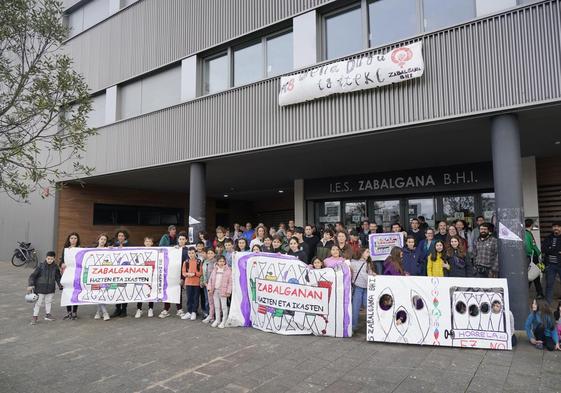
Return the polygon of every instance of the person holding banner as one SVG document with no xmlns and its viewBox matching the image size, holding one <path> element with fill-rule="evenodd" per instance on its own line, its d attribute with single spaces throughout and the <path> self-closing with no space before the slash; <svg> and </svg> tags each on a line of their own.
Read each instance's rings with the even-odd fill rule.
<svg viewBox="0 0 561 393">
<path fill-rule="evenodd" d="M 61 273 L 63 274 L 66 267 L 64 260 L 64 250 L 68 248 L 73 248 L 80 247 L 80 235 L 76 232 L 71 232 L 68 236 L 65 242 L 64 247 L 60 260 L 61 261 L 60 266 Z M 74 305 L 72 306 L 66 306 L 67 314 L 62 320 L 73 320 L 77 319 L 77 315 L 78 305 Z"/>
<path fill-rule="evenodd" d="M 114 247 L 122 248 L 124 247 L 128 247 L 129 241 L 128 242 L 129 235 L 127 231 L 123 230 L 119 230 L 116 234 L 116 239 L 114 243 Z M 127 303 L 119 303 L 121 304 L 116 304 L 114 313 L 113 317 L 127 317 Z"/>
<path fill-rule="evenodd" d="M 101 317 L 103 317 L 103 321 L 107 321 L 111 319 L 107 310 L 106 304 L 97 304 L 97 310 L 95 316 L 94 314 L 94 319 L 101 319 Z M 107 247 L 108 239 L 108 235 L 104 233 L 101 233 L 98 237 L 97 241 L 97 245 L 96 248 L 109 248 Z"/>
<path fill-rule="evenodd" d="M 338 245 L 333 245 L 331 248 L 331 256 L 327 258 L 325 258 L 324 263 L 326 268 L 333 268 L 337 266 L 345 264 L 346 260 L 341 255 L 341 250 Z"/>
<path fill-rule="evenodd" d="M 367 247 L 359 250 L 354 254 L 354 258 L 350 261 L 350 266 L 352 274 L 352 325 L 353 331 L 357 331 L 358 327 L 359 315 L 361 307 L 367 308 L 367 298 L 368 276 L 371 275 L 376 275 L 375 265 L 374 264 L 370 257 L 370 251 Z"/>
<path fill-rule="evenodd" d="M 144 239 L 144 247 L 153 247 L 154 241 L 152 237 L 147 235 Z M 138 301 L 137 306 L 137 310 L 135 316 L 136 319 L 141 318 L 141 317 L 143 313 L 142 309 L 143 303 Z M 149 302 L 148 305 L 148 315 L 146 315 L 150 318 L 153 317 L 153 312 L 154 302 Z"/>
<path fill-rule="evenodd" d="M 187 260 L 188 255 L 186 246 L 188 238 L 186 232 L 182 231 L 178 235 L 177 239 L 178 243 L 176 247 L 182 249 L 182 255 L 181 262 Z M 159 318 L 166 318 L 170 316 L 169 311 L 171 307 L 171 303 L 164 303 L 164 309 L 159 313 Z M 180 302 L 176 306 L 177 311 L 176 315 L 181 318 L 185 315 L 184 311 L 182 309 L 182 295 L 180 295 Z M 182 279 L 180 284 L 183 284 Z"/>
<path fill-rule="evenodd" d="M 348 243 L 349 237 L 348 239 L 348 234 L 344 231 L 338 231 L 336 237 L 336 245 L 340 250 L 340 254 L 344 259 L 349 260 L 352 258 L 352 249 L 350 245 Z"/>
</svg>

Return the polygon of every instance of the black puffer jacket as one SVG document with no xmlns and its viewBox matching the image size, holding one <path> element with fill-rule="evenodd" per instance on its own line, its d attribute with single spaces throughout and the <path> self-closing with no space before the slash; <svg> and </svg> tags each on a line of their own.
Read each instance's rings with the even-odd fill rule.
<svg viewBox="0 0 561 393">
<path fill-rule="evenodd" d="M 49 294 L 55 292 L 55 285 L 58 285 L 60 289 L 61 287 L 60 281 L 61 277 L 61 273 L 59 268 L 56 263 L 48 264 L 47 262 L 43 262 L 36 268 L 29 278 L 29 286 L 34 286 L 34 292 L 38 294 Z"/>
</svg>

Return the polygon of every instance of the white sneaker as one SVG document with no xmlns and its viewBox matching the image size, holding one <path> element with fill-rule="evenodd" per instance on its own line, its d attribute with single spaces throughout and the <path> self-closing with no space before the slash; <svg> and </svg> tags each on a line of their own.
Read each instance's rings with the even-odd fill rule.
<svg viewBox="0 0 561 393">
<path fill-rule="evenodd" d="M 181 308 L 179 311 L 178 309 L 176 314 L 178 317 L 182 317 L 186 314 L 185 313 Z"/>
<path fill-rule="evenodd" d="M 152 318 L 154 315 L 153 309 L 149 308 L 147 316 L 150 318 Z"/>
<path fill-rule="evenodd" d="M 180 318 L 183 320 L 189 320 L 191 318 L 191 314 L 189 313 L 184 313 Z"/>
<path fill-rule="evenodd" d="M 159 313 L 159 318 L 166 318 L 170 316 L 169 312 L 165 310 L 162 310 L 160 314 Z"/>
<path fill-rule="evenodd" d="M 193 314 L 192 312 L 190 319 L 192 320 L 196 320 L 197 318 L 197 314 L 195 311 Z"/>
<path fill-rule="evenodd" d="M 141 318 L 141 317 L 143 313 L 144 312 L 140 309 L 137 309 L 135 316 L 136 319 Z"/>
<path fill-rule="evenodd" d="M 220 323 L 219 321 L 215 320 L 211 325 L 211 327 L 216 328 Z"/>
<path fill-rule="evenodd" d="M 225 323 L 223 322 L 219 324 L 218 327 L 218 328 L 222 329 L 225 328 Z"/>
<path fill-rule="evenodd" d="M 101 315 L 100 315 L 99 311 L 95 313 L 94 318 L 96 320 L 97 320 L 101 319 Z"/>
<path fill-rule="evenodd" d="M 106 312 L 104 313 L 103 314 L 103 320 L 106 321 L 110 320 L 110 317 L 108 313 Z"/>
<path fill-rule="evenodd" d="M 210 322 L 211 320 L 210 314 L 209 316 L 208 316 L 204 319 L 201 321 L 206 324 Z"/>
</svg>

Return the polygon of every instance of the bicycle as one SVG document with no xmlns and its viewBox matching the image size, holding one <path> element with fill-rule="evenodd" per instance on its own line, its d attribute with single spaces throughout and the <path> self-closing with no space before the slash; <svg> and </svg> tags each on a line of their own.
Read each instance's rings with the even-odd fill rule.
<svg viewBox="0 0 561 393">
<path fill-rule="evenodd" d="M 31 267 L 35 268 L 38 263 L 37 253 L 35 249 L 31 247 L 31 243 L 21 242 L 18 241 L 18 248 L 15 249 L 11 260 L 12 264 L 16 267 L 22 266 L 26 264 L 31 264 Z"/>
</svg>

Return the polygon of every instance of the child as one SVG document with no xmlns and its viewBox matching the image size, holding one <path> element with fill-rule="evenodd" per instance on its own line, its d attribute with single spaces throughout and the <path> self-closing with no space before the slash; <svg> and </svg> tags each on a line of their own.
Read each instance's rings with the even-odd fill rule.
<svg viewBox="0 0 561 393">
<path fill-rule="evenodd" d="M 213 249 L 208 249 L 206 258 L 203 263 L 202 270 L 201 282 L 201 286 L 204 290 L 205 300 L 205 312 L 207 315 L 202 322 L 207 323 L 213 321 L 214 309 L 214 305 L 213 300 L 209 298 L 208 289 L 208 283 L 216 262 L 216 255 Z"/>
<path fill-rule="evenodd" d="M 29 277 L 28 286 L 27 290 L 30 292 L 34 291 L 38 295 L 38 299 L 34 305 L 33 314 L 31 325 L 37 324 L 40 308 L 44 301 L 45 303 L 45 313 L 44 320 L 49 321 L 54 321 L 55 319 L 51 314 L 51 306 L 55 291 L 55 285 L 58 285 L 59 289 L 62 290 L 62 286 L 60 282 L 61 276 L 60 270 L 55 261 L 55 257 L 56 255 L 54 251 L 47 252 L 45 261 L 37 266 L 37 267 Z"/>
<path fill-rule="evenodd" d="M 182 259 L 181 257 L 182 265 L 186 261 L 188 257 L 188 253 L 186 245 L 188 237 L 186 232 L 183 231 L 178 234 L 177 241 L 178 243 L 176 247 L 182 249 Z M 171 307 L 171 303 L 164 303 L 164 309 L 159 313 L 159 318 L 166 318 L 170 316 L 169 311 Z M 176 308 L 177 312 L 176 315 L 181 318 L 185 315 L 184 311 L 182 309 L 182 291 L 180 291 L 180 303 L 176 304 Z M 183 279 L 180 282 L 181 287 L 183 287 Z"/>
<path fill-rule="evenodd" d="M 129 235 L 127 231 L 123 230 L 119 230 L 116 234 L 116 239 L 114 243 L 114 247 L 122 248 L 129 246 Z M 113 317 L 127 317 L 127 303 L 115 304 L 115 309 Z"/>
<path fill-rule="evenodd" d="M 422 269 L 422 252 L 415 247 L 416 239 L 412 236 L 408 236 L 406 239 L 405 246 L 403 249 L 403 258 L 402 256 L 403 267 L 406 272 L 413 276 L 422 275 L 424 269 Z"/>
<path fill-rule="evenodd" d="M 228 317 L 228 311 L 227 298 L 231 295 L 232 289 L 232 271 L 227 265 L 224 257 L 220 256 L 217 261 L 215 268 L 212 273 L 209 281 L 208 288 L 209 295 L 212 296 L 214 304 L 215 320 L 211 326 L 213 327 L 224 328 Z M 222 319 L 221 316 L 221 311 L 222 313 Z"/>
<path fill-rule="evenodd" d="M 191 246 L 188 250 L 188 260 L 184 261 L 182 267 L 182 277 L 184 277 L 185 283 L 185 288 L 187 299 L 187 312 L 180 318 L 184 320 L 190 319 L 191 320 L 196 320 L 198 305 L 199 301 L 200 279 L 202 272 L 201 263 L 199 259 L 197 259 L 196 249 Z"/>
<path fill-rule="evenodd" d="M 352 283 L 353 287 L 352 296 L 352 325 L 353 331 L 356 331 L 358 327 L 358 322 L 361 305 L 366 309 L 367 303 L 367 298 L 368 276 L 376 274 L 374 264 L 371 260 L 369 248 L 356 250 L 350 266 L 352 274 Z"/>
<path fill-rule="evenodd" d="M 267 235 L 264 239 L 262 247 L 261 247 L 263 252 L 267 252 L 268 253 L 272 252 L 272 242 L 273 240 L 271 236 Z"/>
<path fill-rule="evenodd" d="M 80 235 L 76 232 L 71 232 L 68 236 L 65 242 L 63 251 L 60 259 L 61 263 L 60 266 L 61 274 L 63 274 L 66 267 L 64 260 L 64 249 L 69 248 L 73 248 L 80 247 Z M 66 320 L 73 320 L 77 319 L 77 315 L 78 305 L 74 305 L 72 306 L 66 306 L 67 314 L 63 319 Z"/>
<path fill-rule="evenodd" d="M 441 240 L 437 240 L 435 243 L 434 249 L 430 252 L 427 261 L 427 275 L 433 277 L 445 277 L 445 268 L 447 273 L 450 269 L 450 265 L 445 261 L 444 244 Z"/>
<path fill-rule="evenodd" d="M 400 247 L 394 246 L 391 250 L 389 255 L 386 259 L 383 264 L 383 275 L 398 275 L 402 276 L 408 274 L 404 270 L 402 260 L 403 255 L 403 251 Z"/>
<path fill-rule="evenodd" d="M 254 244 L 251 250 L 253 252 L 257 253 L 261 252 L 261 246 L 257 244 Z"/>
<path fill-rule="evenodd" d="M 147 235 L 144 239 L 144 247 L 153 247 L 154 241 L 153 243 L 153 238 Z M 141 317 L 143 313 L 142 308 L 142 302 L 138 302 L 137 305 L 137 311 L 135 315 L 135 318 L 141 318 Z M 153 311 L 154 302 L 149 302 L 148 305 L 149 309 L 148 310 L 148 315 L 146 315 L 150 318 L 154 316 Z"/>
<path fill-rule="evenodd" d="M 557 350 L 561 350 L 559 343 L 559 335 L 555 323 L 553 314 L 547 302 L 539 300 L 539 302 L 534 299 L 531 311 L 525 323 L 525 329 L 531 344 L 535 345 L 537 349 L 543 349 L 545 347 L 550 351 Z"/>
<path fill-rule="evenodd" d="M 276 253 L 285 254 L 286 252 L 283 247 L 283 241 L 281 237 L 279 236 L 275 236 L 272 241 L 272 247 L 271 251 L 272 253 Z"/>
<path fill-rule="evenodd" d="M 246 239 L 242 237 L 243 238 L 238 239 L 237 242 L 235 251 L 242 252 L 249 251 L 249 247 Z"/>
<path fill-rule="evenodd" d="M 102 315 L 105 322 L 106 321 L 110 320 L 110 317 L 105 304 L 97 304 L 97 310 L 95 316 L 94 314 L 94 319 L 101 319 Z M 109 239 L 107 234 L 103 233 L 98 236 L 97 244 L 96 248 L 107 248 L 108 239 Z"/>
<path fill-rule="evenodd" d="M 206 246 L 204 241 L 198 241 L 195 246 L 196 248 L 196 255 L 199 260 L 202 261 L 204 260 L 204 256 L 203 254 L 205 251 Z"/>
<path fill-rule="evenodd" d="M 318 257 L 314 257 L 313 261 L 312 259 L 312 264 L 308 266 L 314 269 L 321 269 L 325 268 L 324 262 Z"/>
<path fill-rule="evenodd" d="M 226 259 L 227 265 L 231 267 L 232 265 L 232 258 L 235 250 L 234 249 L 234 245 L 232 239 L 227 239 L 225 240 L 224 245 L 225 251 L 221 254 L 224 255 Z"/>
</svg>

